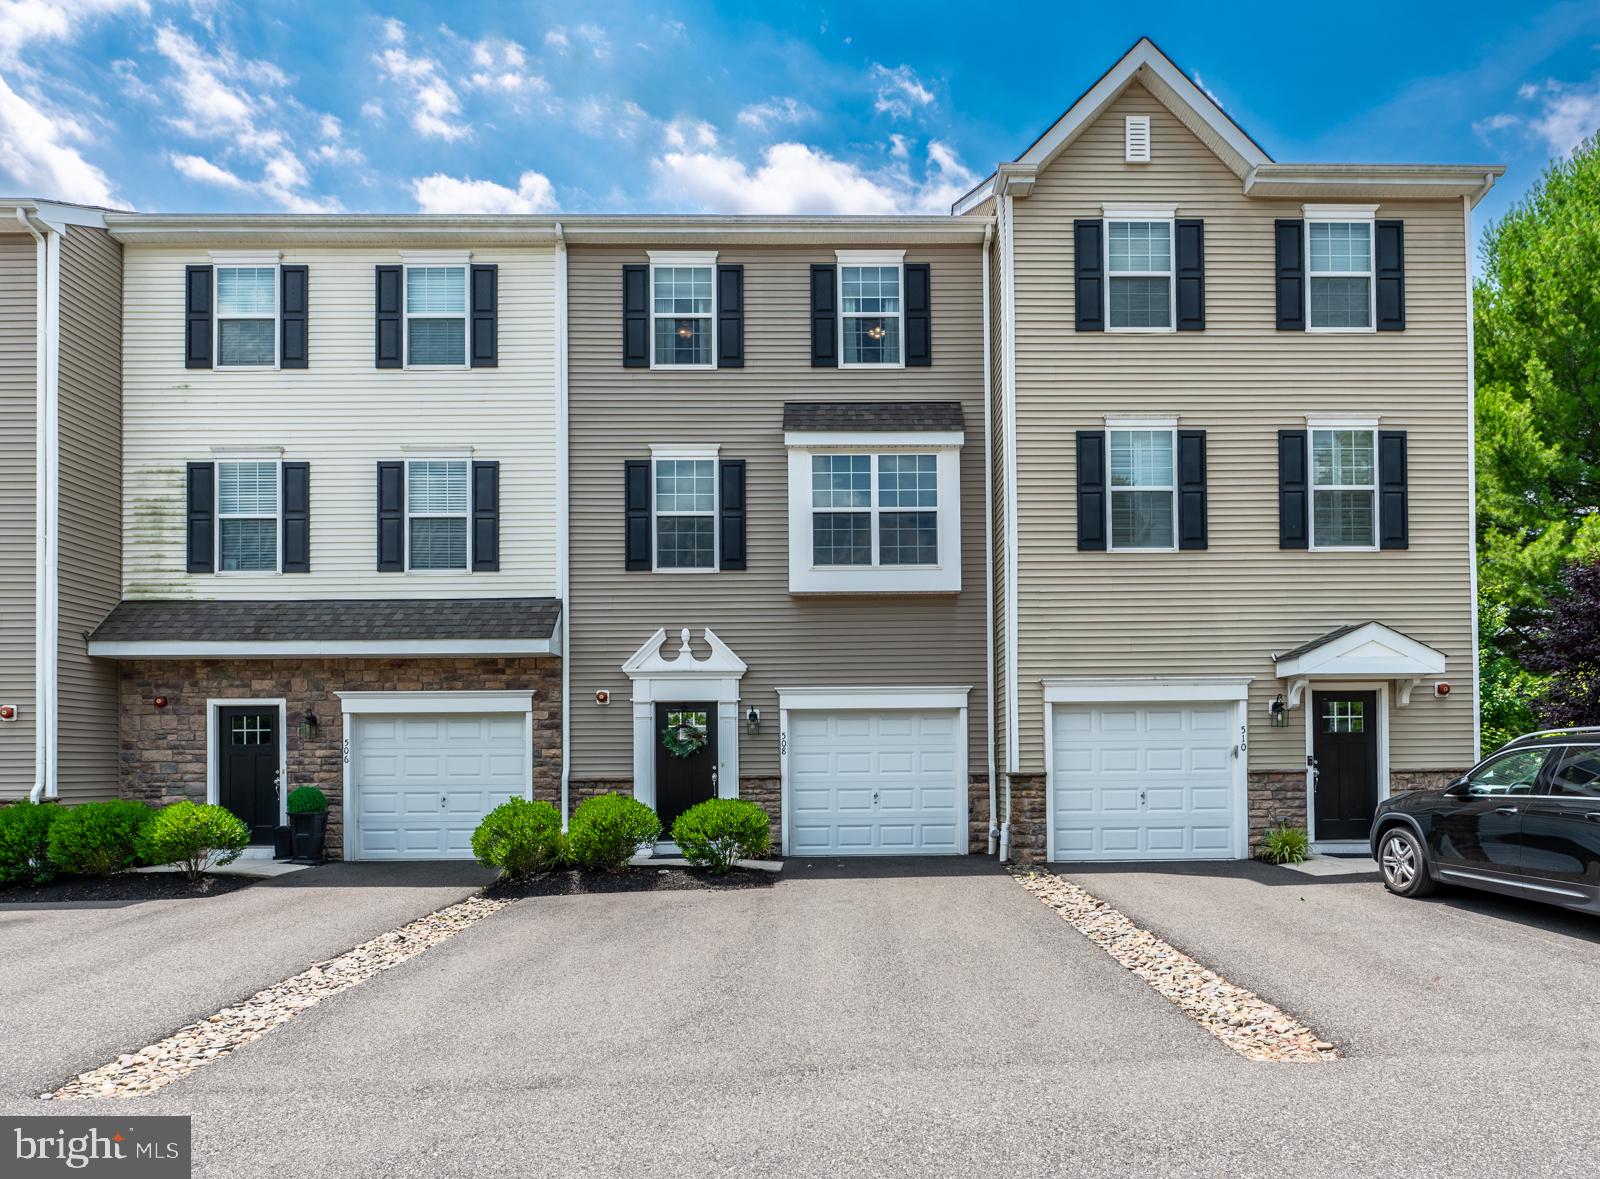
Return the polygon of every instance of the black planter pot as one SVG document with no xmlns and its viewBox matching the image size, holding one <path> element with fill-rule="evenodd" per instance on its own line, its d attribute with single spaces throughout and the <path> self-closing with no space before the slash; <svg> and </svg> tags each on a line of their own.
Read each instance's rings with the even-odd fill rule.
<svg viewBox="0 0 1600 1179">
<path fill-rule="evenodd" d="M 292 829 L 288 826 L 277 826 L 274 831 L 274 860 L 287 860 L 293 856 Z"/>
<path fill-rule="evenodd" d="M 326 836 L 326 812 L 290 814 L 294 859 L 299 862 L 319 863 L 324 859 Z"/>
</svg>

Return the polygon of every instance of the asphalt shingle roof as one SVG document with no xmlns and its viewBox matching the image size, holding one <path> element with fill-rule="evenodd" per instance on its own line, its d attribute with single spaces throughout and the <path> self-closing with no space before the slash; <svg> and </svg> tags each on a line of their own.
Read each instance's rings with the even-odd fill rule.
<svg viewBox="0 0 1600 1179">
<path fill-rule="evenodd" d="M 196 642 L 373 641 L 535 639 L 551 637 L 562 608 L 558 598 L 517 598 L 260 601 L 128 600 L 120 602 L 90 636 L 93 642 L 192 641 Z"/>
<path fill-rule="evenodd" d="M 964 427 L 962 407 L 959 401 L 901 401 L 897 402 L 791 402 L 784 405 L 784 430 L 798 432 L 849 431 L 961 431 Z"/>
</svg>

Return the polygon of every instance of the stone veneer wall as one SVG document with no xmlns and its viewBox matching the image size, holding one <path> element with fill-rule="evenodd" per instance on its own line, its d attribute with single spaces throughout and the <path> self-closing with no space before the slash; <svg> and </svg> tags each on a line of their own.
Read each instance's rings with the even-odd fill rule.
<svg viewBox="0 0 1600 1179">
<path fill-rule="evenodd" d="M 554 658 L 479 658 L 123 661 L 120 670 L 120 793 L 160 805 L 185 799 L 205 802 L 207 771 L 207 700 L 281 698 L 286 701 L 287 753 L 284 780 L 289 786 L 314 785 L 326 792 L 329 801 L 328 856 L 338 858 L 342 850 L 343 718 L 337 693 L 348 691 L 454 691 L 527 690 L 534 694 L 534 797 L 559 805 L 561 764 L 561 661 Z M 299 737 L 299 722 L 309 706 L 320 721 L 317 735 L 308 741 Z M 164 695 L 169 704 L 158 710 L 152 701 Z"/>
<path fill-rule="evenodd" d="M 1006 775 L 1011 783 L 1009 861 L 1024 866 L 1044 864 L 1047 853 L 1047 818 L 1045 800 L 1046 779 L 1043 774 L 1014 773 Z M 1003 792 L 998 804 L 1002 817 L 1006 814 L 1006 803 Z"/>
<path fill-rule="evenodd" d="M 1251 772 L 1248 777 L 1249 814 L 1248 829 L 1250 851 L 1253 855 L 1265 831 L 1281 822 L 1290 826 L 1305 827 L 1307 820 L 1306 774 L 1304 770 Z M 1390 770 L 1390 796 L 1417 789 L 1440 788 L 1465 773 L 1464 769 Z"/>
</svg>

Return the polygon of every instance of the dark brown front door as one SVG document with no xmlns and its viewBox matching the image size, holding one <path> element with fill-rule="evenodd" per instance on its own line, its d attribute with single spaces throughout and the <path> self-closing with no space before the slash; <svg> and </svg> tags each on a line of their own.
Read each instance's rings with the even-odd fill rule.
<svg viewBox="0 0 1600 1179">
<path fill-rule="evenodd" d="M 240 706 L 219 708 L 217 770 L 219 803 L 244 821 L 250 830 L 252 844 L 271 844 L 279 819 L 278 789 L 280 734 L 278 728 L 281 720 L 279 708 L 271 706 Z"/>
<path fill-rule="evenodd" d="M 1366 839 L 1369 833 L 1378 797 L 1378 732 L 1377 693 L 1373 692 L 1329 692 L 1312 693 L 1313 754 L 1315 761 L 1313 811 L 1315 818 L 1315 837 L 1319 840 Z"/>
<path fill-rule="evenodd" d="M 670 838 L 672 823 L 683 812 L 693 806 L 716 796 L 717 732 L 717 707 L 715 703 L 676 703 L 656 705 L 656 811 L 662 823 L 662 839 Z M 688 757 L 680 757 L 662 745 L 661 736 L 670 726 L 675 728 L 684 721 L 705 731 L 707 739 L 703 747 Z"/>
</svg>

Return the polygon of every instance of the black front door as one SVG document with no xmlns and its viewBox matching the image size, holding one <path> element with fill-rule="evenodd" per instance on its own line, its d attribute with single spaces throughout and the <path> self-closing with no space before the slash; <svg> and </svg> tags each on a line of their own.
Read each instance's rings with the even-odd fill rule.
<svg viewBox="0 0 1600 1179">
<path fill-rule="evenodd" d="M 656 812 L 662 824 L 662 838 L 669 838 L 673 821 L 688 808 L 717 796 L 717 716 L 715 703 L 675 703 L 656 705 Z M 676 730 L 685 725 L 705 733 L 705 744 L 687 756 L 680 756 L 663 743 L 662 736 L 670 728 Z"/>
<path fill-rule="evenodd" d="M 1315 838 L 1321 840 L 1367 839 L 1378 798 L 1378 735 L 1377 697 L 1375 692 L 1314 692 L 1311 722 L 1315 727 L 1313 737 Z"/>
<path fill-rule="evenodd" d="M 219 708 L 218 794 L 220 804 L 244 821 L 250 830 L 252 844 L 272 844 L 279 817 L 278 789 L 280 734 L 280 713 L 277 707 L 241 707 Z"/>
</svg>

